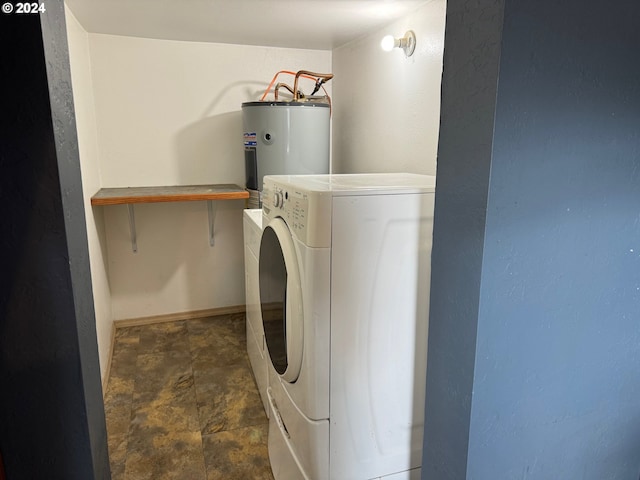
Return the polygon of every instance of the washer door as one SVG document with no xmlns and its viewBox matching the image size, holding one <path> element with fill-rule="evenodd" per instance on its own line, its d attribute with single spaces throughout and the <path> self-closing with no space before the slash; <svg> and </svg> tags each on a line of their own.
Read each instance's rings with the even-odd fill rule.
<svg viewBox="0 0 640 480">
<path fill-rule="evenodd" d="M 266 343 L 270 359 L 276 371 L 287 381 L 291 383 L 295 382 L 299 375 L 302 363 L 303 343 L 303 318 L 300 273 L 292 236 L 285 222 L 280 218 L 274 218 L 264 229 L 261 239 L 259 261 L 259 286 L 262 318 Z"/>
</svg>

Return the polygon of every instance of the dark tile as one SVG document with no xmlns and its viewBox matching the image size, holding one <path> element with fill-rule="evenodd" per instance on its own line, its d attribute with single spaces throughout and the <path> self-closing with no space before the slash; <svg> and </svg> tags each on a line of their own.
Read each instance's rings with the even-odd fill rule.
<svg viewBox="0 0 640 480">
<path fill-rule="evenodd" d="M 272 480 L 267 451 L 267 433 L 268 425 L 247 358 L 244 313 L 189 321 L 121 328 L 116 331 L 110 376 L 105 399 L 112 480 L 165 479 L 226 479 Z"/>
<path fill-rule="evenodd" d="M 200 432 L 193 376 L 190 372 L 184 375 L 173 378 L 160 389 L 134 393 L 130 426 L 129 435 L 133 437 L 150 433 L 166 435 L 177 432 Z"/>
<path fill-rule="evenodd" d="M 130 401 L 134 386 L 134 381 L 135 379 L 133 375 L 129 377 L 123 376 L 124 377 L 112 375 L 111 374 L 105 394 L 105 400 L 108 402 L 115 402 Z"/>
<path fill-rule="evenodd" d="M 140 337 L 140 327 L 117 327 L 114 338 L 114 349 L 113 351 L 114 355 L 123 355 L 125 356 L 133 354 L 137 354 Z M 113 358 L 112 360 L 112 369 L 113 367 Z"/>
<path fill-rule="evenodd" d="M 140 330 L 140 337 L 138 349 L 138 354 L 147 354 L 171 351 L 189 351 L 188 334 L 187 326 L 183 320 L 176 322 L 171 322 L 149 325 Z"/>
<path fill-rule="evenodd" d="M 191 362 L 191 358 L 187 350 L 183 351 L 168 351 L 149 354 L 138 355 L 137 359 L 134 391 L 137 393 L 148 392 L 157 392 L 168 389 L 175 383 L 177 379 L 192 374 Z"/>
<path fill-rule="evenodd" d="M 127 327 L 117 327 L 115 334 L 116 339 L 121 338 L 135 338 L 139 337 L 141 330 L 145 328 L 144 326 L 131 326 Z"/>
<path fill-rule="evenodd" d="M 104 403 L 106 419 L 107 431 L 109 435 L 122 435 L 128 433 L 131 414 L 134 380 L 111 376 L 105 396 Z"/>
<path fill-rule="evenodd" d="M 199 432 L 176 432 L 168 434 L 153 434 L 130 437 L 125 470 L 125 480 L 156 480 L 160 479 L 167 480 L 197 480 L 204 479 L 206 474 L 202 446 L 202 439 Z"/>
<path fill-rule="evenodd" d="M 268 425 L 264 424 L 203 436 L 203 445 L 207 474 L 207 480 L 274 480 L 272 474 L 268 457 L 267 443 Z"/>
<path fill-rule="evenodd" d="M 116 338 L 114 344 L 114 349 L 112 355 L 109 374 L 110 378 L 114 376 L 125 377 L 129 377 L 135 374 L 136 359 L 138 354 L 138 339 L 120 339 Z"/>
<path fill-rule="evenodd" d="M 124 480 L 125 466 L 127 451 L 127 441 L 128 437 L 125 433 L 124 435 L 109 435 L 108 443 L 111 474 L 111 480 Z"/>
<path fill-rule="evenodd" d="M 119 349 L 126 348 L 137 347 L 139 341 L 141 329 L 145 327 L 135 326 L 137 327 L 116 327 L 114 338 L 114 346 Z"/>
<path fill-rule="evenodd" d="M 202 372 L 194 372 L 200 427 L 204 435 L 222 431 L 236 429 L 242 427 L 267 423 L 267 418 L 252 375 L 247 364 L 221 367 Z"/>
<path fill-rule="evenodd" d="M 238 334 L 243 334 L 245 330 L 245 322 L 246 318 L 244 312 L 213 316 L 200 318 L 187 321 L 187 326 L 190 332 L 196 332 L 199 330 L 208 330 L 211 328 L 216 328 L 222 325 L 227 325 L 227 328 L 232 328 Z"/>
<path fill-rule="evenodd" d="M 189 321 L 188 326 L 190 346 L 194 370 L 204 370 L 221 366 L 238 364 L 245 361 L 246 343 L 245 318 L 244 314 L 235 314 Z"/>
</svg>

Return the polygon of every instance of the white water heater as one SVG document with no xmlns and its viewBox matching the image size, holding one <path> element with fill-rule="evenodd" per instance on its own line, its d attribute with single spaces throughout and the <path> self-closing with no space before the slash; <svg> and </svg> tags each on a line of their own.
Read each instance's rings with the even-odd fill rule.
<svg viewBox="0 0 640 480">
<path fill-rule="evenodd" d="M 247 190 L 261 192 L 264 175 L 323 174 L 329 173 L 330 157 L 330 105 L 324 102 L 304 101 L 257 101 L 242 103 L 246 179 Z"/>
</svg>

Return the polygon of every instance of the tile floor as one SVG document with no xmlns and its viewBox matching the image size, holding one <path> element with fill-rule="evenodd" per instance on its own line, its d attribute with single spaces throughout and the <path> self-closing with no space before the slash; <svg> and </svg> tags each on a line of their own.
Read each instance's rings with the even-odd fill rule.
<svg viewBox="0 0 640 480">
<path fill-rule="evenodd" d="M 261 403 L 247 357 L 244 314 L 232 314 L 201 319 L 134 327 L 119 328 L 116 333 L 111 369 L 105 396 L 105 406 L 112 475 L 112 480 L 172 479 L 201 480 L 273 480 L 267 453 L 268 422 Z"/>
</svg>

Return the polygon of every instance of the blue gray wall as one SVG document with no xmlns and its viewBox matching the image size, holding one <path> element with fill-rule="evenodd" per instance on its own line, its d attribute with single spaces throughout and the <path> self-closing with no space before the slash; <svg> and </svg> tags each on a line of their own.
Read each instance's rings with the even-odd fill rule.
<svg viewBox="0 0 640 480">
<path fill-rule="evenodd" d="M 0 75 L 3 87 L 0 114 L 0 203 L 2 207 L 2 234 L 0 238 L 0 423 L 0 449 L 8 479 L 43 479 L 82 480 L 110 478 L 100 379 L 79 163 L 62 2 L 46 2 L 46 15 L 0 15 L 0 44 L 4 46 L 0 54 Z"/>
<path fill-rule="evenodd" d="M 508 0 L 484 3 L 450 0 L 448 6 L 434 238 L 423 479 L 638 479 L 640 474 L 640 61 L 640 3 L 630 1 L 604 2 L 571 0 L 532 2 Z"/>
</svg>

